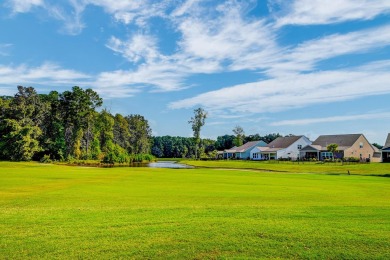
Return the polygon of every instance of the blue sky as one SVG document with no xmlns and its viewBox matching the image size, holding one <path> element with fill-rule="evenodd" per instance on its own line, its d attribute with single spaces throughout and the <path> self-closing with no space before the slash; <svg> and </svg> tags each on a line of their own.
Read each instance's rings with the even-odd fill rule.
<svg viewBox="0 0 390 260">
<path fill-rule="evenodd" d="M 341 0 L 335 1 L 313 0 L 218 0 L 56 0 L 2 0 L 0 6 L 0 95 L 14 95 L 17 85 L 34 86 L 41 94 L 52 90 L 63 91 L 75 85 L 96 90 L 105 100 L 104 106 L 113 113 L 142 114 L 148 119 L 155 135 L 192 136 L 191 127 L 187 123 L 196 108 L 200 106 L 209 112 L 209 117 L 202 131 L 202 137 L 215 138 L 219 135 L 230 134 L 236 125 L 242 126 L 247 135 L 258 133 L 304 134 L 313 140 L 320 134 L 364 133 L 370 141 L 383 144 L 390 128 L 390 0 Z"/>
</svg>

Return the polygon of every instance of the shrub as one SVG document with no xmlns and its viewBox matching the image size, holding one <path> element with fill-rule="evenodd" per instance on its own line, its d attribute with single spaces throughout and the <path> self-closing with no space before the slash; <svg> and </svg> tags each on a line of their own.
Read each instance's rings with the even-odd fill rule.
<svg viewBox="0 0 390 260">
<path fill-rule="evenodd" d="M 130 162 L 143 162 L 147 161 L 148 162 L 155 161 L 155 157 L 153 155 L 147 154 L 132 154 L 134 155 L 130 155 Z"/>
<path fill-rule="evenodd" d="M 51 163 L 52 161 L 50 157 L 50 155 L 44 155 L 40 160 L 41 163 Z"/>
<path fill-rule="evenodd" d="M 360 162 L 360 158 L 356 157 L 345 157 L 343 160 L 346 162 Z"/>
</svg>

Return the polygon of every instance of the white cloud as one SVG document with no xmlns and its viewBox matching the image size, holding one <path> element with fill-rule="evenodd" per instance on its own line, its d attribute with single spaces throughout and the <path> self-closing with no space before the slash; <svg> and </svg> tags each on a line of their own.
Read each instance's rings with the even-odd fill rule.
<svg viewBox="0 0 390 260">
<path fill-rule="evenodd" d="M 55 4 L 51 5 L 46 3 L 46 9 L 51 17 L 62 22 L 64 24 L 61 30 L 63 33 L 71 35 L 76 35 L 80 34 L 85 27 L 84 23 L 82 21 L 82 15 L 85 9 L 85 5 L 75 0 L 69 0 L 71 5 L 66 7 Z"/>
<path fill-rule="evenodd" d="M 32 8 L 36 7 L 40 7 L 44 5 L 44 4 L 43 0 L 8 0 L 6 3 L 7 6 L 11 8 L 13 13 L 24 13 L 29 12 Z"/>
<path fill-rule="evenodd" d="M 199 2 L 201 1 L 199 0 L 186 0 L 182 5 L 177 8 L 172 12 L 172 16 L 181 16 L 185 14 L 189 13 L 189 12 L 193 7 L 194 6 Z"/>
<path fill-rule="evenodd" d="M 91 87 L 101 95 L 105 97 L 118 97 L 120 98 L 132 96 L 140 91 L 140 89 L 145 87 L 141 84 L 134 84 L 138 81 L 128 77 L 126 72 L 119 71 L 104 73 L 97 75 L 89 75 L 79 72 L 62 68 L 54 63 L 47 62 L 38 67 L 31 67 L 26 65 L 12 66 L 0 65 L 0 95 L 11 95 L 15 93 L 15 87 L 18 85 L 33 86 L 38 88 L 47 87 L 68 87 L 76 85 L 87 87 Z M 142 78 L 141 74 L 138 78 Z"/>
<path fill-rule="evenodd" d="M 5 87 L 21 85 L 48 85 L 46 86 L 55 85 L 63 85 L 70 86 L 78 82 L 84 82 L 90 79 L 91 76 L 71 70 L 64 69 L 55 64 L 51 63 L 45 63 L 38 67 L 29 67 L 25 65 L 15 66 L 10 66 L 0 65 L 0 82 L 1 90 Z"/>
<path fill-rule="evenodd" d="M 155 60 L 160 57 L 158 49 L 157 39 L 149 35 L 141 34 L 135 34 L 127 41 L 123 41 L 113 36 L 110 39 L 106 46 L 112 50 L 119 53 L 125 57 L 125 58 L 134 63 L 137 63 L 143 60 L 145 62 L 151 62 Z"/>
<path fill-rule="evenodd" d="M 214 91 L 204 93 L 194 97 L 170 103 L 169 107 L 173 109 L 188 108 L 201 105 L 212 111 L 218 111 L 227 110 L 232 113 L 260 113 L 281 111 L 321 103 L 339 102 L 365 96 L 386 94 L 390 94 L 390 86 L 384 83 L 390 81 L 390 75 L 388 71 L 390 68 L 390 61 L 384 61 L 380 63 L 373 63 L 357 68 L 334 71 L 326 71 L 292 75 L 247 84 L 243 84 Z"/>
<path fill-rule="evenodd" d="M 114 16 L 116 20 L 122 22 L 126 24 L 135 23 L 141 26 L 147 26 L 147 20 L 153 17 L 160 16 L 165 17 L 167 8 L 175 1 L 171 0 L 154 1 L 150 0 L 131 0 L 133 1 L 125 0 L 86 0 L 87 4 L 93 5 L 101 7 L 108 13 Z"/>
<path fill-rule="evenodd" d="M 141 91 L 175 91 L 194 86 L 186 84 L 189 77 L 202 74 L 227 73 L 234 71 L 251 70 L 255 73 L 266 73 L 270 79 L 231 87 L 209 92 L 188 99 L 171 103 L 170 108 L 181 108 L 205 104 L 214 110 L 225 109 L 250 113 L 281 110 L 322 102 L 333 102 L 355 97 L 352 93 L 361 96 L 389 92 L 383 82 L 389 78 L 383 70 L 386 64 L 375 63 L 379 71 L 373 69 L 374 63 L 370 63 L 366 69 L 362 67 L 351 70 L 316 72 L 318 64 L 322 61 L 344 55 L 369 52 L 375 49 L 390 45 L 390 26 L 386 26 L 344 34 L 335 34 L 304 42 L 296 46 L 279 46 L 278 41 L 278 28 L 268 20 L 246 16 L 247 7 L 255 1 L 235 1 L 165 0 L 161 1 L 143 0 L 69 0 L 65 3 L 51 0 L 9 1 L 17 12 L 28 12 L 35 6 L 44 7 L 52 17 L 64 23 L 64 32 L 71 34 L 79 34 L 85 26 L 82 20 L 83 13 L 88 6 L 97 6 L 102 8 L 116 20 L 126 24 L 138 25 L 136 32 L 124 39 L 114 36 L 109 39 L 106 46 L 132 63 L 132 69 L 125 68 L 118 70 L 102 72 L 94 76 L 81 77 L 85 83 L 91 84 L 103 93 L 111 97 L 131 96 Z M 316 0 L 296 0 L 283 11 L 285 15 L 276 20 L 277 25 L 296 24 L 329 23 L 355 19 L 367 19 L 389 12 L 390 4 L 388 0 L 341 0 L 335 5 Z M 159 45 L 164 45 L 163 40 L 151 34 L 149 18 L 157 17 L 164 18 L 170 28 L 181 35 L 176 44 L 174 53 L 166 56 L 160 52 Z M 46 79 L 41 75 L 34 78 L 42 69 L 24 68 L 26 73 L 16 79 L 37 81 Z M 54 66 L 48 65 L 49 74 L 57 70 L 71 74 L 78 72 L 56 68 L 49 70 Z M 374 84 L 373 91 L 366 91 L 362 84 Z M 357 79 L 349 82 L 348 77 Z M 358 91 L 351 90 L 358 85 Z M 0 45 L 0 56 L 3 51 Z M 324 100 L 321 95 L 327 96 Z"/>
<path fill-rule="evenodd" d="M 335 1 L 313 0 L 297 0 L 293 1 L 289 4 L 274 0 L 270 0 L 271 3 L 280 3 L 282 16 L 277 19 L 276 26 L 293 25 L 329 24 L 355 20 L 369 20 L 381 14 L 390 14 L 390 1 L 386 0 L 339 0 Z"/>
<path fill-rule="evenodd" d="M 369 113 L 356 115 L 340 116 L 329 117 L 321 118 L 296 119 L 294 120 L 285 120 L 277 122 L 270 123 L 271 126 L 290 126 L 288 125 L 294 126 L 307 125 L 321 123 L 342 122 L 349 121 L 362 120 L 366 120 L 385 119 L 390 118 L 390 112 L 384 112 L 380 113 Z"/>
<path fill-rule="evenodd" d="M 176 91 L 184 88 L 182 81 L 183 76 L 179 76 L 177 72 L 172 70 L 169 66 L 151 65 L 143 65 L 137 71 L 127 70 L 120 70 L 100 73 L 97 77 L 96 81 L 92 84 L 98 89 L 104 89 L 111 90 L 114 88 L 121 91 L 111 91 L 110 97 L 123 97 L 123 92 L 129 92 L 130 96 L 135 93 L 148 88 L 154 91 Z"/>
<path fill-rule="evenodd" d="M 296 47 L 289 50 L 284 50 L 283 54 L 277 56 L 278 58 L 266 64 L 270 67 L 267 70 L 270 75 L 278 75 L 282 73 L 313 70 L 318 62 L 343 55 L 365 53 L 381 47 L 390 46 L 390 26 L 383 26 L 380 27 L 343 34 L 336 34 L 327 36 L 317 39 L 304 42 Z"/>
<path fill-rule="evenodd" d="M 140 64 L 135 70 L 123 71 L 119 74 L 129 85 L 140 84 L 148 84 L 158 91 L 171 91 L 190 87 L 184 85 L 185 79 L 191 75 L 216 73 L 235 69 L 232 64 L 256 53 L 260 56 L 271 57 L 275 50 L 274 36 L 263 20 L 257 20 L 245 21 L 241 15 L 240 5 L 234 1 L 227 1 L 231 4 L 218 6 L 218 11 L 209 17 L 203 16 L 197 11 L 188 16 L 177 18 L 173 16 L 172 21 L 182 36 L 177 45 L 176 53 L 169 55 L 164 55 L 159 52 L 157 38 L 145 33 L 135 33 L 129 39 L 125 40 L 112 36 L 106 45 L 110 49 L 120 54 L 130 62 Z M 189 8 L 198 1 L 186 1 L 182 7 Z M 104 76 L 108 76 L 111 72 L 107 72 Z M 117 76 L 117 72 L 112 72 Z M 258 59 L 257 64 L 261 63 Z"/>
<path fill-rule="evenodd" d="M 189 56 L 209 60 L 216 60 L 220 62 L 227 61 L 234 63 L 250 55 L 261 53 L 267 53 L 263 56 L 270 56 L 274 54 L 275 46 L 275 35 L 267 24 L 262 20 L 245 21 L 240 12 L 239 6 L 236 8 L 219 8 L 223 11 L 216 17 L 211 17 L 208 19 L 197 17 L 189 17 L 182 20 L 178 27 L 182 35 L 182 39 L 179 43 L 182 52 Z"/>
<path fill-rule="evenodd" d="M 64 25 L 61 31 L 66 34 L 75 35 L 81 33 L 85 26 L 82 20 L 83 14 L 85 10 L 88 6 L 95 6 L 103 8 L 105 12 L 113 16 L 118 21 L 127 24 L 134 23 L 141 27 L 145 27 L 149 25 L 147 21 L 151 18 L 158 16 L 165 17 L 168 7 L 174 3 L 174 0 L 164 0 L 160 1 L 144 0 L 69 0 L 65 1 L 45 0 L 9 0 L 6 4 L 12 11 L 12 13 L 26 13 L 31 11 L 35 7 L 40 7 L 47 11 L 50 16 L 57 20 L 62 21 Z"/>
</svg>

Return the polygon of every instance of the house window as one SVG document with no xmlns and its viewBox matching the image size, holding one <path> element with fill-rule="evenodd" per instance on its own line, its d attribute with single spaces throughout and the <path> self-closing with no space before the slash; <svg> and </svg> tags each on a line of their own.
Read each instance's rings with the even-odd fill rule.
<svg viewBox="0 0 390 260">
<path fill-rule="evenodd" d="M 300 150 L 302 149 L 302 145 L 298 144 L 298 148 L 297 146 L 298 150 Z"/>
<path fill-rule="evenodd" d="M 321 152 L 321 156 L 322 160 L 327 159 L 333 159 L 333 153 L 331 152 Z"/>
<path fill-rule="evenodd" d="M 360 142 L 360 148 L 363 148 L 363 144 L 364 143 Z"/>
</svg>

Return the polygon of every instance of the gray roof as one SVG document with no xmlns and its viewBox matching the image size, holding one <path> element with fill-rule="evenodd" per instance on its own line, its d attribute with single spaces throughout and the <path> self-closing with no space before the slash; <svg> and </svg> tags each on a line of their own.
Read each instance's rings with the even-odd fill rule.
<svg viewBox="0 0 390 260">
<path fill-rule="evenodd" d="M 322 135 L 317 138 L 312 144 L 313 145 L 318 145 L 325 148 L 330 144 L 336 144 L 340 147 L 337 149 L 342 150 L 347 149 L 347 148 L 352 146 L 358 139 L 363 134 L 345 134 L 343 135 Z"/>
<path fill-rule="evenodd" d="M 322 149 L 322 147 L 318 145 L 309 145 L 305 146 L 305 147 L 300 150 L 302 151 L 321 151 Z"/>
<path fill-rule="evenodd" d="M 275 148 L 263 147 L 259 147 L 259 150 L 263 153 L 273 153 L 278 151 L 282 149 L 285 149 L 283 148 Z"/>
<path fill-rule="evenodd" d="M 244 152 L 248 150 L 249 149 L 253 148 L 254 146 L 258 146 L 256 145 L 262 141 L 250 141 L 252 142 L 248 142 L 242 145 L 243 146 L 235 147 L 232 148 L 230 149 L 224 151 L 230 153 L 239 152 Z"/>
<path fill-rule="evenodd" d="M 267 145 L 267 147 L 272 148 L 278 148 L 283 149 L 288 147 L 294 143 L 302 137 L 302 135 L 300 136 L 294 136 L 280 137 L 276 138 L 276 139 Z"/>
<path fill-rule="evenodd" d="M 386 142 L 383 148 L 383 149 L 390 148 L 390 132 L 387 137 Z"/>
</svg>

